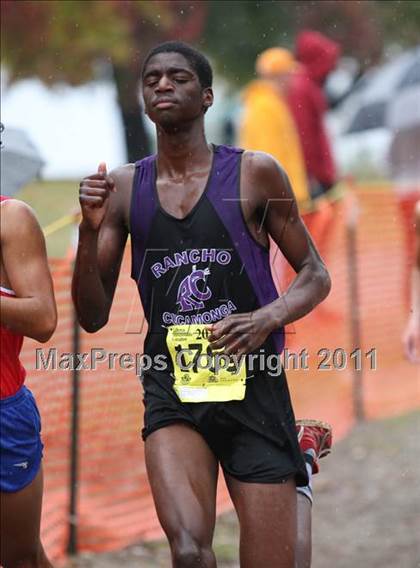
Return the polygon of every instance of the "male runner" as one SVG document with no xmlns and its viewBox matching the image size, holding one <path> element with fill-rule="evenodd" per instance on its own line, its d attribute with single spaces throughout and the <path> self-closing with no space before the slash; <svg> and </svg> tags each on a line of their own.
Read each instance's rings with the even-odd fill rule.
<svg viewBox="0 0 420 568">
<path fill-rule="evenodd" d="M 72 293 L 82 326 L 91 333 L 101 328 L 108 320 L 127 236 L 132 235 L 132 276 L 136 280 L 149 327 L 143 351 L 153 358 L 164 353 L 170 369 L 151 368 L 143 374 L 145 412 L 144 429 L 146 464 L 158 516 L 169 541 L 174 567 L 217 566 L 212 548 L 218 468 L 220 463 L 239 519 L 241 531 L 240 551 L 241 567 L 294 568 L 296 539 L 296 486 L 307 483 L 308 477 L 296 435 L 295 422 L 284 372 L 270 373 L 264 368 L 267 357 L 282 351 L 284 339 L 283 326 L 309 313 L 330 291 L 330 278 L 298 214 L 295 200 L 286 175 L 271 156 L 222 146 L 208 146 L 204 132 L 204 115 L 213 102 L 211 67 L 203 55 L 186 45 L 171 41 L 152 50 L 146 58 L 141 75 L 146 112 L 157 127 L 158 154 L 107 173 L 105 164 L 79 184 L 82 218 Z M 247 367 L 201 372 L 185 368 L 183 354 L 212 353 L 219 348 L 227 355 L 263 354 L 263 362 L 252 371 Z M 268 235 L 272 237 L 298 274 L 286 293 L 279 299 L 269 269 Z"/>
<path fill-rule="evenodd" d="M 26 204 L 17 200 L 0 196 L 0 211 L 1 215 L 0 234 L 1 249 L 0 254 L 1 315 L 0 338 L 1 342 L 0 369 L 0 497 L 1 503 L 0 550 L 0 563 L 5 568 L 52 568 L 46 557 L 40 539 L 40 523 L 43 488 L 41 426 L 39 414 L 33 395 L 24 384 L 25 370 L 18 359 L 24 336 L 43 342 L 47 341 L 55 330 L 57 317 L 51 276 L 48 266 L 44 237 L 33 212 Z"/>
</svg>

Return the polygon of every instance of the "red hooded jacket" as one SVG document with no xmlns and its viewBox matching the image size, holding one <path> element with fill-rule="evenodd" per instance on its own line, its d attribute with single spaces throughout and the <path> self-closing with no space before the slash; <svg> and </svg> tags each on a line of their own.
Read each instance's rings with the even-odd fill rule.
<svg viewBox="0 0 420 568">
<path fill-rule="evenodd" d="M 335 68 L 340 52 L 339 45 L 317 32 L 311 31 L 302 31 L 296 38 L 296 58 L 301 66 L 292 79 L 288 91 L 288 102 L 296 123 L 300 137 L 307 170 L 308 178 L 312 178 L 324 186 L 330 187 L 336 180 L 336 171 L 330 146 L 324 123 L 324 116 L 327 109 L 327 101 L 322 88 L 328 74 Z"/>
</svg>

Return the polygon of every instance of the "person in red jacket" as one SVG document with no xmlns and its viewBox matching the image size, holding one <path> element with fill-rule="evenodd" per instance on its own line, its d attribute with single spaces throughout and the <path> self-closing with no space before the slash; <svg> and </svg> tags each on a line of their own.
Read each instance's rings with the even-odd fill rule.
<svg viewBox="0 0 420 568">
<path fill-rule="evenodd" d="M 297 127 L 303 152 L 313 209 L 304 215 L 304 220 L 322 255 L 326 256 L 326 248 L 334 227 L 334 220 L 337 216 L 336 206 L 332 199 L 331 190 L 337 182 L 337 174 L 329 139 L 324 122 L 325 116 L 328 106 L 327 99 L 323 87 L 329 74 L 336 66 L 340 53 L 339 45 L 316 31 L 304 30 L 296 37 L 295 56 L 300 68 L 294 74 L 289 86 L 287 101 Z"/>
<path fill-rule="evenodd" d="M 317 32 L 307 30 L 300 33 L 296 40 L 296 58 L 300 65 L 299 71 L 294 74 L 288 93 L 288 102 L 296 123 L 301 140 L 308 177 L 310 181 L 312 197 L 317 197 L 327 192 L 336 182 L 336 170 L 327 132 L 324 125 L 324 117 L 328 107 L 323 88 L 328 75 L 336 66 L 340 53 L 340 47 L 334 42 Z"/>
</svg>

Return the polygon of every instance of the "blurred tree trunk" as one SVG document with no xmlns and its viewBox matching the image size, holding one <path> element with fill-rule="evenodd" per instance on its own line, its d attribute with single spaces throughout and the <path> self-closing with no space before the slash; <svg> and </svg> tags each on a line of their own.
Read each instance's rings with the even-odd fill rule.
<svg viewBox="0 0 420 568">
<path fill-rule="evenodd" d="M 120 64 L 113 64 L 114 78 L 118 95 L 118 100 L 123 124 L 127 153 L 127 160 L 131 163 L 148 155 L 151 153 L 151 144 L 146 130 L 144 113 L 139 100 L 139 66 L 134 70 L 130 65 L 125 66 Z"/>
</svg>

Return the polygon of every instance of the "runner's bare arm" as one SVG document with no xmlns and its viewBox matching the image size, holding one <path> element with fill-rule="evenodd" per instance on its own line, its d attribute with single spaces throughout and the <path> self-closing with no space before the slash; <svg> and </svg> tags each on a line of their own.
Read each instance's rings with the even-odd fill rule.
<svg viewBox="0 0 420 568">
<path fill-rule="evenodd" d="M 80 202 L 82 209 L 82 219 L 79 229 L 79 242 L 72 285 L 72 295 L 80 323 L 87 332 L 95 332 L 107 323 L 115 291 L 128 233 L 125 208 L 127 190 L 132 180 L 134 166 L 124 166 L 107 175 L 105 165 L 101 164 L 97 174 L 85 178 L 80 185 Z"/>
<path fill-rule="evenodd" d="M 415 214 L 416 243 L 414 264 L 411 277 L 411 304 L 410 315 L 402 338 L 405 354 L 409 361 L 416 363 L 420 361 L 420 201 L 416 203 Z"/>
<path fill-rule="evenodd" d="M 420 200 L 416 202 L 415 213 L 415 218 L 416 240 L 415 263 L 415 265 L 418 271 L 420 271 Z M 419 297 L 420 295 L 420 289 L 419 292 Z"/>
<path fill-rule="evenodd" d="M 9 200 L 2 203 L 1 208 L 1 233 L 2 281 L 16 293 L 16 298 L 1 296 L 1 325 L 16 333 L 44 342 L 50 338 L 56 327 L 57 317 L 52 280 L 48 265 L 44 236 L 33 211 L 27 204 L 17 200 Z"/>
<path fill-rule="evenodd" d="M 231 315 L 213 325 L 210 340 L 214 349 L 223 348 L 227 354 L 236 353 L 240 355 L 251 352 L 262 344 L 271 332 L 306 315 L 329 294 L 331 283 L 329 274 L 308 232 L 299 215 L 295 198 L 286 174 L 271 156 L 258 152 L 245 152 L 242 172 L 245 199 L 252 204 L 251 209 L 260 211 L 263 229 L 276 243 L 297 274 L 287 291 L 273 302 L 251 313 Z"/>
<path fill-rule="evenodd" d="M 256 165 L 251 167 L 254 171 L 255 186 L 260 188 L 264 210 L 264 226 L 267 232 L 272 238 L 297 274 L 287 291 L 275 302 L 271 305 L 277 325 L 283 326 L 299 319 L 314 309 L 329 293 L 331 286 L 330 277 L 317 249 L 300 216 L 294 195 L 287 176 L 285 172 L 271 156 L 261 154 L 257 154 L 252 158 Z"/>
</svg>

